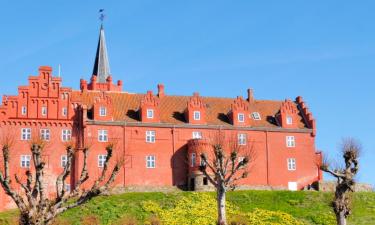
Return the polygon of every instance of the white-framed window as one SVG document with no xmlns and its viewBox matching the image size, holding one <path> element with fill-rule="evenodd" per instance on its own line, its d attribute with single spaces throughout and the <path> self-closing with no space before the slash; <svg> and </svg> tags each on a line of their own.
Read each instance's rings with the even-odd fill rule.
<svg viewBox="0 0 375 225">
<path fill-rule="evenodd" d="M 238 113 L 238 119 L 237 117 L 238 121 L 239 122 L 244 122 L 245 120 L 245 115 L 242 113 Z"/>
<path fill-rule="evenodd" d="M 191 167 L 195 167 L 196 163 L 196 153 L 192 153 L 191 156 Z"/>
<path fill-rule="evenodd" d="M 156 168 L 156 157 L 153 155 L 150 155 L 146 156 L 146 168 Z"/>
<path fill-rule="evenodd" d="M 30 140 L 31 138 L 31 128 L 22 128 L 21 131 L 21 140 Z"/>
<path fill-rule="evenodd" d="M 247 134 L 241 133 L 239 133 L 238 136 L 238 144 L 241 145 L 246 145 L 247 141 Z"/>
<path fill-rule="evenodd" d="M 98 167 L 104 167 L 104 166 L 106 159 L 107 155 L 98 155 Z"/>
<path fill-rule="evenodd" d="M 289 125 L 293 124 L 293 117 L 291 116 L 287 116 L 286 119 L 286 123 Z"/>
<path fill-rule="evenodd" d="M 67 129 L 63 129 L 62 132 L 62 141 L 69 141 L 71 140 L 71 136 L 72 136 L 71 130 Z"/>
<path fill-rule="evenodd" d="M 21 113 L 22 115 L 26 115 L 27 113 L 27 107 L 26 106 L 22 106 L 21 109 Z"/>
<path fill-rule="evenodd" d="M 192 138 L 195 139 L 202 139 L 202 132 L 198 131 L 193 131 L 192 134 Z"/>
<path fill-rule="evenodd" d="M 292 171 L 296 170 L 296 159 L 294 158 L 288 158 L 287 161 L 288 170 Z"/>
<path fill-rule="evenodd" d="M 21 156 L 20 161 L 21 159 L 20 163 L 22 168 L 30 168 L 31 155 L 21 155 L 20 158 Z"/>
<path fill-rule="evenodd" d="M 146 114 L 147 118 L 151 119 L 154 118 L 154 110 L 152 109 L 147 109 L 147 114 L 146 112 L 147 116 Z"/>
<path fill-rule="evenodd" d="M 155 131 L 146 131 L 146 142 L 149 143 L 155 143 L 155 139 L 156 133 Z"/>
<path fill-rule="evenodd" d="M 261 118 L 259 112 L 254 112 L 251 114 L 253 119 L 256 120 L 261 120 Z"/>
<path fill-rule="evenodd" d="M 46 106 L 42 106 L 41 111 L 42 116 L 46 116 L 47 114 L 47 107 Z"/>
<path fill-rule="evenodd" d="M 107 142 L 108 140 L 108 131 L 106 130 L 98 130 L 98 141 L 101 142 Z"/>
<path fill-rule="evenodd" d="M 101 106 L 99 109 L 99 115 L 102 116 L 106 116 L 107 115 L 107 111 L 106 107 Z"/>
<path fill-rule="evenodd" d="M 196 120 L 200 120 L 201 118 L 201 112 L 199 111 L 194 111 L 193 114 L 193 119 Z"/>
<path fill-rule="evenodd" d="M 296 145 L 295 141 L 295 137 L 293 136 L 287 136 L 286 139 L 286 143 L 287 147 L 295 147 Z"/>
<path fill-rule="evenodd" d="M 65 167 L 67 163 L 67 155 L 62 155 L 61 158 L 61 167 L 64 168 L 65 168 Z"/>
<path fill-rule="evenodd" d="M 67 116 L 67 109 L 68 108 L 64 107 L 62 109 L 62 116 Z"/>
<path fill-rule="evenodd" d="M 50 130 L 48 129 L 40 129 L 40 136 L 41 140 L 49 141 L 50 139 Z"/>
<path fill-rule="evenodd" d="M 71 191 L 71 187 L 70 184 L 65 184 L 65 191 L 69 193 Z"/>
</svg>

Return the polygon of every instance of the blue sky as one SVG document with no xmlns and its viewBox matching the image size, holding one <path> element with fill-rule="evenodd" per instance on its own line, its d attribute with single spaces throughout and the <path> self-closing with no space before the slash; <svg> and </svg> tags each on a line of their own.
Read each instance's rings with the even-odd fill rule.
<svg viewBox="0 0 375 225">
<path fill-rule="evenodd" d="M 358 179 L 362 182 L 375 184 L 375 138 L 374 123 L 375 101 L 375 16 L 373 12 L 375 1 L 245 1 L 196 0 L 188 1 L 148 0 L 126 1 L 25 1 L 15 1 L 1 0 L 2 11 L 0 15 L 1 32 L 0 37 L 0 94 L 16 94 L 17 86 L 27 84 L 27 75 L 36 74 L 39 65 L 51 65 L 55 70 L 60 63 L 64 85 L 78 89 L 80 78 L 90 79 L 99 30 L 98 9 L 104 8 L 107 15 L 105 25 L 111 70 L 115 80 L 120 79 L 124 80 L 124 90 L 132 92 L 144 92 L 150 89 L 155 91 L 157 83 L 165 83 L 167 94 L 191 95 L 195 90 L 206 96 L 246 96 L 246 88 L 253 87 L 257 99 L 293 99 L 299 95 L 303 96 L 317 120 L 318 132 L 316 140 L 317 147 L 331 157 L 338 157 L 338 144 L 342 137 L 352 136 L 361 140 L 364 150 L 361 159 L 361 169 Z"/>
</svg>

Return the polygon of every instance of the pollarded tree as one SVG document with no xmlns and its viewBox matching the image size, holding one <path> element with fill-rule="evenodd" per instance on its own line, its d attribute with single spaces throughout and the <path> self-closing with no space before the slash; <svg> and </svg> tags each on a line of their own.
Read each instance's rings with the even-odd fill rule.
<svg viewBox="0 0 375 225">
<path fill-rule="evenodd" d="M 360 143 L 356 140 L 352 138 L 347 138 L 342 141 L 341 151 L 344 159 L 345 163 L 344 167 L 340 167 L 332 168 L 331 167 L 327 160 L 325 160 L 320 167 L 322 170 L 330 174 L 337 179 L 335 195 L 332 205 L 336 218 L 338 225 L 346 225 L 346 221 L 347 217 L 351 214 L 351 199 L 349 193 L 354 192 L 354 188 L 355 182 L 354 178 L 357 173 L 359 169 L 359 162 L 358 160 L 361 149 Z"/>
<path fill-rule="evenodd" d="M 250 162 L 252 162 L 255 156 L 252 144 L 248 145 L 246 149 L 244 145 L 239 145 L 237 138 L 232 137 L 227 140 L 223 132 L 217 132 L 211 140 L 210 146 L 211 152 L 205 152 L 200 155 L 202 162 L 200 169 L 207 178 L 210 183 L 215 187 L 217 196 L 217 201 L 218 217 L 217 224 L 222 225 L 227 225 L 225 199 L 227 190 L 234 190 L 237 185 L 237 181 L 247 177 L 248 173 L 247 169 Z"/>
<path fill-rule="evenodd" d="M 12 184 L 11 176 L 9 171 L 10 153 L 13 149 L 14 140 L 13 135 L 5 134 L 2 139 L 1 145 L 3 156 L 3 171 L 0 171 L 0 182 L 6 194 L 10 196 L 16 204 L 20 211 L 19 225 L 47 225 L 52 223 L 53 219 L 67 210 L 83 204 L 94 197 L 106 192 L 114 181 L 122 166 L 124 160 L 118 160 L 111 172 L 109 166 L 110 161 L 113 157 L 114 143 L 109 143 L 106 147 L 107 154 L 102 171 L 98 179 L 87 189 L 81 187 L 88 180 L 89 176 L 87 168 L 87 160 L 90 149 L 89 146 L 83 147 L 83 165 L 79 179 L 71 191 L 67 191 L 67 187 L 66 180 L 71 173 L 71 167 L 75 152 L 77 151 L 72 143 L 68 143 L 66 146 L 67 161 L 62 173 L 56 178 L 56 197 L 52 198 L 47 198 L 47 191 L 44 184 L 45 180 L 45 163 L 42 156 L 45 146 L 45 142 L 41 138 L 37 138 L 30 141 L 30 146 L 33 168 L 26 171 L 26 182 L 23 182 L 17 174 L 14 175 L 15 180 L 24 192 L 21 194 L 16 190 Z M 109 177 L 107 175 L 110 171 Z"/>
</svg>

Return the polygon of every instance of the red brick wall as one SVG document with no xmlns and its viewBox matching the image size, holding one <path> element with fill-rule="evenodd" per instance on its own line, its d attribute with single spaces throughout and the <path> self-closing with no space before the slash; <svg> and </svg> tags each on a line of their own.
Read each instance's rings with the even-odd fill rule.
<svg viewBox="0 0 375 225">
<path fill-rule="evenodd" d="M 87 106 L 78 101 L 71 102 L 71 89 L 61 87 L 61 78 L 52 77 L 52 71 L 50 67 L 40 67 L 38 76 L 29 76 L 29 85 L 19 87 L 19 95 L 3 97 L 3 102 L 0 108 L 0 134 L 13 132 L 16 141 L 11 150 L 11 176 L 18 174 L 24 178 L 25 169 L 20 168 L 20 155 L 31 155 L 29 142 L 20 140 L 21 134 L 21 128 L 32 128 L 32 135 L 38 135 L 40 128 L 49 128 L 51 137 L 44 150 L 44 157 L 46 161 L 46 181 L 50 195 L 54 194 L 56 177 L 62 172 L 61 161 L 61 156 L 66 154 L 65 149 L 65 143 L 61 139 L 62 129 L 72 129 L 74 139 L 77 143 L 77 150 L 81 149 L 85 143 L 91 146 L 87 162 L 90 178 L 85 186 L 89 186 L 100 174 L 102 169 L 98 167 L 98 154 L 106 155 L 105 147 L 110 142 L 116 143 L 111 168 L 117 160 L 124 158 L 125 163 L 115 182 L 115 186 L 140 186 L 144 187 L 159 186 L 182 186 L 187 185 L 187 178 L 190 170 L 188 148 L 187 142 L 192 139 L 192 131 L 198 131 L 202 132 L 203 139 L 212 139 L 217 133 L 218 126 L 206 126 L 206 106 L 197 93 L 186 103 L 187 122 L 182 125 L 160 124 L 158 99 L 165 96 L 164 90 L 159 90 L 159 97 L 154 96 L 150 93 L 143 100 L 143 105 L 139 103 L 140 108 L 152 106 L 155 111 L 155 120 L 147 121 L 140 114 L 142 121 L 127 123 L 114 120 L 111 99 L 104 94 L 95 99 L 92 106 L 93 120 L 88 120 L 86 116 L 82 114 L 82 109 L 87 110 Z M 248 102 L 239 97 L 234 102 L 228 116 L 235 116 L 230 119 L 235 126 L 229 124 L 221 128 L 226 137 L 233 137 L 236 141 L 238 133 L 245 133 L 247 137 L 247 144 L 244 149 L 254 148 L 255 156 L 254 161 L 250 164 L 248 177 L 240 181 L 241 185 L 253 186 L 257 185 L 288 188 L 288 182 L 297 182 L 299 189 L 321 178 L 318 173 L 315 143 L 315 121 L 300 97 L 297 102 L 302 109 L 305 116 L 313 129 L 313 133 L 308 129 L 286 129 L 252 128 L 253 121 L 249 116 Z M 71 179 L 72 188 L 82 168 L 83 153 L 78 150 Z M 12 202 L 0 189 L 0 210 L 12 207 Z M 99 129 L 108 130 L 108 142 L 98 142 L 98 133 Z M 146 158 L 149 154 L 156 157 L 156 168 L 146 168 Z M 202 120 L 196 124 L 190 122 L 193 110 L 200 110 Z M 297 144 L 294 148 L 286 148 L 286 136 L 294 136 Z M 146 134 L 147 130 L 156 132 L 155 143 L 146 143 Z M 287 164 L 287 158 L 296 158 L 296 171 L 288 171 Z M 237 112 L 245 113 L 245 122 L 236 126 Z M 99 106 L 107 106 L 107 115 L 103 117 L 98 116 Z M 48 105 L 48 112 L 46 116 L 41 115 L 41 105 Z M 27 115 L 22 115 L 21 110 L 22 105 L 27 105 Z M 67 116 L 62 115 L 63 107 L 67 108 Z M 73 129 L 73 121 L 77 129 Z M 82 91 L 88 91 L 86 86 Z M 290 102 L 287 106 L 294 103 Z"/>
</svg>

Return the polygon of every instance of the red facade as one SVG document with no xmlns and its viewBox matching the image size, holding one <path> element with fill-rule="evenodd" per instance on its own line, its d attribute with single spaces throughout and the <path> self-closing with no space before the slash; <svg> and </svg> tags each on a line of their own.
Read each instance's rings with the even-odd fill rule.
<svg viewBox="0 0 375 225">
<path fill-rule="evenodd" d="M 125 164 L 116 181 L 116 186 L 145 190 L 157 187 L 173 187 L 188 188 L 193 173 L 197 173 L 200 152 L 207 144 L 207 140 L 219 130 L 229 136 L 238 137 L 245 148 L 252 146 L 256 153 L 256 158 L 247 178 L 241 181 L 242 186 L 249 187 L 301 189 L 322 178 L 317 165 L 321 158 L 321 154 L 315 150 L 315 120 L 300 96 L 296 100 L 274 101 L 254 99 L 253 92 L 249 88 L 247 99 L 242 97 L 230 98 L 203 97 L 196 93 L 191 96 L 171 96 L 166 93 L 163 85 L 158 85 L 158 93 L 135 94 L 122 91 L 122 81 L 112 84 L 112 77 L 108 76 L 105 83 L 98 83 L 94 74 L 89 84 L 84 80 L 80 81 L 80 90 L 63 87 L 61 78 L 52 76 L 52 67 L 41 66 L 37 76 L 30 76 L 28 85 L 19 87 L 17 96 L 3 96 L 0 112 L 0 135 L 13 134 L 15 142 L 11 150 L 11 174 L 24 175 L 28 168 L 29 142 L 35 135 L 41 135 L 48 141 L 43 154 L 47 164 L 46 173 L 48 177 L 46 184 L 52 195 L 55 189 L 55 179 L 61 172 L 64 159 L 66 142 L 72 139 L 77 145 L 77 150 L 89 141 L 92 145 L 88 159 L 90 179 L 96 178 L 101 170 L 100 157 L 105 154 L 105 146 L 110 141 L 116 142 L 115 158 L 125 158 Z M 82 166 L 82 155 L 78 150 L 70 182 L 72 188 Z M 12 207 L 11 201 L 1 189 L 0 194 L 0 210 Z M 196 164 L 192 165 L 192 157 L 194 152 Z"/>
</svg>

